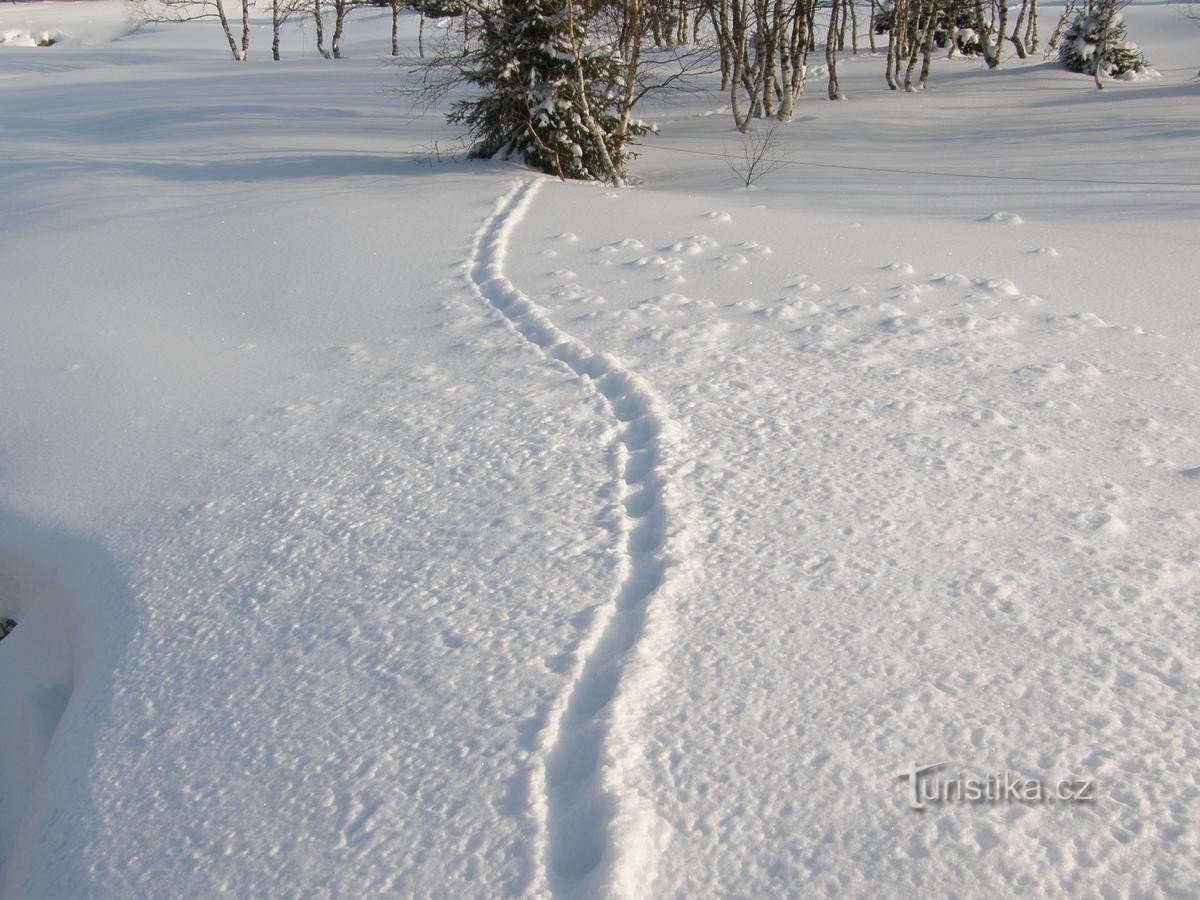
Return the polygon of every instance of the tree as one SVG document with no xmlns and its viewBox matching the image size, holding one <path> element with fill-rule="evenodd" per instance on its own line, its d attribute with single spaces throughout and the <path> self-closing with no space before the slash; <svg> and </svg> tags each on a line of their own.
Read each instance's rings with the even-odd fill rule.
<svg viewBox="0 0 1200 900">
<path fill-rule="evenodd" d="M 301 11 L 307 4 L 307 0 L 271 0 L 272 28 L 272 57 L 274 61 L 280 61 L 280 46 L 282 25 L 294 14 Z"/>
<path fill-rule="evenodd" d="M 1187 8 L 1184 14 L 1189 18 L 1200 22 L 1200 0 L 1190 0 Z M 1198 72 L 1196 78 L 1200 80 L 1200 72 Z"/>
<path fill-rule="evenodd" d="M 449 117 L 452 123 L 466 125 L 475 142 L 470 155 L 478 158 L 515 157 L 543 171 L 565 179 L 598 180 L 624 184 L 629 157 L 629 140 L 646 132 L 646 127 L 629 116 L 632 99 L 620 54 L 589 40 L 586 13 L 572 0 L 501 0 L 494 6 L 475 5 L 480 24 L 479 47 L 463 56 L 461 73 L 465 80 L 483 89 L 481 97 L 455 102 Z"/>
<path fill-rule="evenodd" d="M 1092 75 L 1098 89 L 1103 89 L 1103 77 L 1119 77 L 1128 73 L 1142 71 L 1148 67 L 1148 63 L 1134 44 L 1126 40 L 1126 30 L 1119 10 L 1128 4 L 1128 0 L 1091 0 L 1066 29 L 1060 51 L 1060 60 L 1069 70 Z"/>
<path fill-rule="evenodd" d="M 135 20 L 147 23 L 160 23 L 189 21 L 216 17 L 219 21 L 235 61 L 247 61 L 250 42 L 250 10 L 251 0 L 238 0 L 240 6 L 241 28 L 240 41 L 236 38 L 223 0 L 130 0 L 131 15 Z"/>
<path fill-rule="evenodd" d="M 722 89 L 730 91 L 730 103 L 736 127 L 744 133 L 749 130 L 751 119 L 775 116 L 781 121 L 790 121 L 794 116 L 795 104 L 806 88 L 809 52 L 814 43 L 815 13 L 819 0 L 723 0 L 710 14 L 721 57 Z M 842 0 L 836 0 L 826 40 L 836 49 L 845 15 Z M 830 99 L 838 96 L 835 63 L 830 69 Z M 748 102 L 743 105 L 743 94 Z"/>
<path fill-rule="evenodd" d="M 1022 0 L 1020 11 L 1012 33 L 1009 38 L 1017 52 L 1019 58 L 1025 59 L 1029 53 L 1036 53 L 1038 45 L 1038 9 L 1037 0 Z"/>
</svg>

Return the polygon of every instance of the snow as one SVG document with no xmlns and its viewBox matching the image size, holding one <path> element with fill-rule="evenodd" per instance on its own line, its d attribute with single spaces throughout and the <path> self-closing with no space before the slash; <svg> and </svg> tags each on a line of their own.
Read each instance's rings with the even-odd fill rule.
<svg viewBox="0 0 1200 900">
<path fill-rule="evenodd" d="M 0 892 L 2 897 L 308 894 L 438 896 L 789 896 L 1192 895 L 1200 891 L 1196 580 L 1200 565 L 1200 392 L 1194 31 L 1175 4 L 1133 5 L 1125 20 L 1161 79 L 1095 86 L 1036 58 L 988 73 L 977 60 L 936 61 L 927 92 L 887 92 L 880 57 L 839 60 L 844 101 L 831 104 L 815 81 L 779 137 L 782 165 L 748 193 L 724 161 L 736 138 L 716 93 L 668 93 L 638 111 L 662 130 L 644 140 L 631 189 L 560 183 L 511 164 L 431 161 L 428 147 L 454 140 L 438 111 L 414 112 L 388 91 L 406 77 L 387 64 L 388 13 L 354 13 L 341 62 L 320 60 L 299 22 L 288 24 L 281 63 L 269 62 L 269 29 L 256 22 L 249 64 L 234 64 L 211 22 L 135 29 L 116 2 L 5 5 L 0 32 L 64 35 L 53 47 L 0 45 L 4 151 L 0 347 L 0 617 L 18 624 L 0 643 Z M 946 760 L 954 771 L 1095 780 L 1095 803 L 947 803 L 916 813 L 896 773 Z M 415 47 L 416 18 L 405 14 L 401 36 Z"/>
</svg>

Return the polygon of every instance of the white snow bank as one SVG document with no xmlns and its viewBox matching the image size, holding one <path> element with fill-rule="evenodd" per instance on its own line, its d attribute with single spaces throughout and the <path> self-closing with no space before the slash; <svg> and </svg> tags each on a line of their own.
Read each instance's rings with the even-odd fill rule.
<svg viewBox="0 0 1200 900">
<path fill-rule="evenodd" d="M 128 612 L 128 595 L 110 559 L 96 544 L 40 526 L 0 507 L 0 614 L 20 623 L 0 644 L 0 827 L 0 870 L 5 876 L 0 894 L 17 896 L 28 873 L 26 865 L 37 858 L 29 849 L 30 842 L 44 842 L 57 805 L 52 782 L 41 777 L 42 769 L 84 771 L 93 750 L 91 732 L 108 699 L 105 687 L 120 633 L 127 626 L 119 619 Z M 78 854 L 78 846 L 62 846 L 68 828 L 56 828 L 52 839 L 61 852 Z"/>
<path fill-rule="evenodd" d="M 65 33 L 58 31 L 44 31 L 34 32 L 18 29 L 7 29 L 0 32 L 0 46 L 13 47 L 47 47 L 62 42 L 66 37 Z"/>
</svg>

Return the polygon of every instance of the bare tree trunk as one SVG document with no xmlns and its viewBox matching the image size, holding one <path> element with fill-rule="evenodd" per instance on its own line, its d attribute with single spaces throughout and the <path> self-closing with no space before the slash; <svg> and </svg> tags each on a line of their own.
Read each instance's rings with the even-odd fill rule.
<svg viewBox="0 0 1200 900">
<path fill-rule="evenodd" d="M 280 31 L 283 19 L 280 7 L 280 0 L 272 0 L 272 57 L 274 61 L 280 61 Z"/>
<path fill-rule="evenodd" d="M 924 88 L 928 80 L 929 62 L 938 12 L 937 0 L 923 0 L 919 8 L 917 27 L 920 36 L 919 40 L 914 39 L 910 52 L 904 83 L 905 92 L 914 92 L 913 78 L 919 54 L 923 56 L 923 62 L 919 85 Z"/>
<path fill-rule="evenodd" d="M 241 6 L 242 24 L 241 54 L 240 61 L 247 61 L 250 42 L 250 0 L 242 0 Z"/>
<path fill-rule="evenodd" d="M 398 22 L 400 6 L 400 0 L 391 0 L 391 56 L 395 57 L 399 57 L 398 28 Z"/>
<path fill-rule="evenodd" d="M 795 104 L 806 88 L 807 76 L 807 60 L 810 47 L 807 40 L 808 20 L 813 8 L 802 0 L 789 9 L 790 19 L 785 20 L 780 41 L 780 67 L 783 92 L 778 117 L 782 121 L 792 121 Z"/>
<path fill-rule="evenodd" d="M 744 0 L 731 0 L 732 16 L 732 30 L 729 37 L 731 48 L 731 68 L 730 87 L 731 109 L 736 128 L 743 133 L 747 133 L 753 110 L 748 110 L 744 115 L 741 109 L 740 98 L 744 76 L 743 70 L 746 61 L 747 39 L 741 13 L 745 12 Z"/>
<path fill-rule="evenodd" d="M 927 13 L 926 0 L 918 0 L 918 3 L 914 20 L 914 37 L 908 48 L 908 57 L 903 84 L 905 92 L 915 92 L 913 81 L 913 76 L 916 70 L 916 63 L 920 47 L 920 41 L 916 39 L 917 35 L 923 34 L 926 24 L 925 20 Z"/>
<path fill-rule="evenodd" d="M 322 0 L 314 0 L 313 13 L 315 24 L 317 49 L 321 56 L 326 59 L 330 58 L 329 52 L 325 49 L 324 42 L 324 24 L 321 9 L 321 4 Z"/>
<path fill-rule="evenodd" d="M 1038 53 L 1038 0 L 1028 0 L 1030 9 L 1027 29 L 1024 40 L 1026 46 L 1029 53 Z"/>
<path fill-rule="evenodd" d="M 870 50 L 872 54 L 877 53 L 877 49 L 875 33 L 875 25 L 876 9 L 875 0 L 870 0 L 870 11 L 868 25 L 868 37 Z"/>
<path fill-rule="evenodd" d="M 761 114 L 762 107 L 760 94 L 761 74 L 749 60 L 750 28 L 750 11 L 749 0 L 729 0 L 727 6 L 728 18 L 722 21 L 718 37 L 729 58 L 730 74 L 728 86 L 732 113 L 737 129 L 745 134 L 751 120 L 756 114 Z M 742 89 L 748 93 L 749 107 L 743 112 L 740 95 Z"/>
<path fill-rule="evenodd" d="M 931 60 L 938 17 L 940 11 L 938 0 L 933 0 L 931 14 L 923 43 L 922 54 L 922 64 L 919 79 L 919 87 L 923 90 L 927 87 L 931 66 Z M 951 44 L 954 39 L 951 35 Z"/>
<path fill-rule="evenodd" d="M 892 23 L 889 35 L 888 53 L 885 65 L 885 80 L 891 90 L 898 90 L 900 86 L 899 79 L 899 70 L 900 60 L 904 55 L 908 24 L 909 9 L 908 0 L 896 0 L 892 12 Z"/>
<path fill-rule="evenodd" d="M 1077 0 L 1068 0 L 1067 4 L 1054 30 L 1048 43 L 1048 50 L 1052 51 L 1057 48 L 1059 42 L 1068 22 L 1077 10 Z"/>
<path fill-rule="evenodd" d="M 623 146 L 628 134 L 635 100 L 641 49 L 645 31 L 645 18 L 642 0 L 626 0 L 619 40 L 619 46 L 624 64 L 623 78 L 624 82 L 619 110 L 618 124 L 614 134 L 619 146 Z"/>
<path fill-rule="evenodd" d="M 331 45 L 332 55 L 334 59 L 341 59 L 341 40 L 344 28 L 344 23 L 349 4 L 349 0 L 334 0 L 335 21 L 333 34 L 331 40 Z"/>
<path fill-rule="evenodd" d="M 957 55 L 958 49 L 958 19 L 962 6 L 961 7 L 962 0 L 947 0 L 948 26 L 948 48 L 946 58 L 953 59 Z"/>
<path fill-rule="evenodd" d="M 859 52 L 858 21 L 857 4 L 857 0 L 846 0 L 850 14 L 851 39 L 852 45 L 852 54 L 857 56 Z"/>
<path fill-rule="evenodd" d="M 721 86 L 722 91 L 729 89 L 731 77 L 732 65 L 731 52 L 727 42 L 719 36 L 731 34 L 730 15 L 730 0 L 720 0 L 719 19 L 714 19 L 714 25 L 718 33 L 719 42 L 721 73 L 722 77 Z"/>
<path fill-rule="evenodd" d="M 986 59 L 989 68 L 1000 67 L 1002 60 L 1008 16 L 1008 0 L 994 0 L 997 8 L 996 40 L 994 46 L 994 59 Z"/>
<path fill-rule="evenodd" d="M 773 102 L 776 96 L 776 79 L 775 50 L 777 37 L 782 26 L 782 15 L 781 4 L 776 0 L 769 14 L 765 2 L 759 9 L 759 38 L 756 45 L 756 64 L 762 72 L 762 102 L 761 117 L 772 117 L 775 113 Z"/>
<path fill-rule="evenodd" d="M 1027 51 L 1023 39 L 1023 35 L 1026 25 L 1026 21 L 1029 11 L 1030 0 L 1022 0 L 1022 5 L 1011 35 L 1010 40 L 1013 44 L 1019 58 L 1023 59 L 1027 58 Z"/>
<path fill-rule="evenodd" d="M 1006 34 L 1007 16 L 1007 0 L 993 0 L 989 5 L 989 13 L 994 6 L 996 13 L 995 19 L 985 18 L 983 0 L 977 0 L 976 7 L 977 30 L 979 34 L 984 59 L 989 69 L 1000 67 Z M 997 37 L 993 43 L 993 34 Z"/>
<path fill-rule="evenodd" d="M 835 1 L 831 9 L 829 27 L 827 33 L 825 52 L 828 71 L 828 88 L 827 93 L 830 100 L 844 99 L 840 92 L 837 73 L 837 52 L 836 43 L 838 35 L 840 3 Z"/>
<path fill-rule="evenodd" d="M 1104 90 L 1104 85 L 1102 79 L 1106 73 L 1104 64 L 1108 52 L 1110 32 L 1117 5 L 1115 0 L 1099 0 L 1096 5 L 1096 11 L 1100 18 L 1100 34 L 1093 62 L 1093 78 L 1097 89 Z"/>
<path fill-rule="evenodd" d="M 233 57 L 235 61 L 245 61 L 245 54 L 240 50 L 232 31 L 224 6 L 223 0 L 215 0 L 215 4 L 219 19 L 231 50 Z"/>
<path fill-rule="evenodd" d="M 583 48 L 574 40 L 572 49 L 577 111 L 584 126 L 592 136 L 596 150 L 611 182 L 617 186 L 625 186 L 625 174 L 618 162 L 614 160 L 609 152 L 607 140 L 603 130 L 593 116 L 587 94 L 587 83 L 582 64 Z M 578 33 L 574 27 L 575 9 L 574 0 L 567 0 L 566 5 L 570 32 L 573 36 Z"/>
</svg>

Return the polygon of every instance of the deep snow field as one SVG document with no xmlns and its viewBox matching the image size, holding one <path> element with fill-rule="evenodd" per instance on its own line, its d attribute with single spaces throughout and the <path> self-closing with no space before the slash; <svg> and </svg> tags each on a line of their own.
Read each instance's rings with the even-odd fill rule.
<svg viewBox="0 0 1200 900">
<path fill-rule="evenodd" d="M 880 57 L 843 58 L 844 102 L 827 102 L 819 71 L 779 140 L 788 164 L 746 191 L 724 161 L 740 144 L 711 77 L 645 103 L 654 123 L 628 189 L 559 183 L 513 164 L 446 160 L 456 132 L 394 93 L 410 77 L 387 61 L 389 15 L 354 13 L 341 62 L 316 57 L 311 26 L 288 25 L 282 63 L 269 61 L 269 28 L 258 22 L 248 65 L 233 64 L 213 23 L 133 28 L 116 2 L 0 6 L 0 300 L 0 616 L 19 623 L 0 644 L 0 897 L 407 896 L 412 897 L 1200 897 L 1200 81 L 1200 27 L 1173 4 L 1135 3 L 1128 28 L 1162 77 L 1103 90 L 1038 58 L 988 73 L 976 60 L 937 60 L 925 94 L 889 93 Z M 904 770 L 945 762 L 939 773 L 1092 781 L 1091 802 L 910 803 Z M 416 18 L 404 16 L 404 51 L 415 53 Z"/>
</svg>

